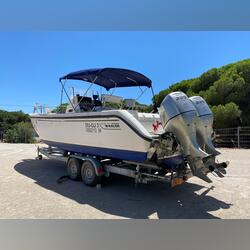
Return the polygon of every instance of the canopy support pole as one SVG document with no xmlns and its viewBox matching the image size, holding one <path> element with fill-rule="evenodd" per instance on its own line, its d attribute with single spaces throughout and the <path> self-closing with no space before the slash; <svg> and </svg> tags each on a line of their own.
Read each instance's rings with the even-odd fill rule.
<svg viewBox="0 0 250 250">
<path fill-rule="evenodd" d="M 76 110 L 72 102 L 71 101 L 69 96 L 66 90 L 65 91 L 65 86 L 64 86 L 67 80 L 66 78 L 64 85 L 60 79 L 60 81 L 62 88 L 62 89 L 65 93 L 71 105 L 75 112 L 76 112 Z M 61 106 L 62 104 L 62 99 L 61 100 Z M 60 97 L 62 98 L 62 96 Z"/>
<path fill-rule="evenodd" d="M 153 112 L 156 113 L 157 111 L 157 105 L 156 104 L 154 91 L 152 86 L 151 85 L 151 90 L 153 97 Z"/>
<path fill-rule="evenodd" d="M 61 86 L 61 93 L 60 104 L 59 108 L 60 107 L 59 113 L 60 112 L 61 114 L 61 110 L 63 98 L 63 88 Z"/>
<path fill-rule="evenodd" d="M 97 80 L 98 76 L 97 75 L 93 81 L 92 80 L 90 86 L 88 88 L 85 92 L 80 100 L 76 106 L 76 109 L 79 105 L 79 104 L 83 99 L 88 92 L 91 87 L 92 87 L 96 80 Z"/>
<path fill-rule="evenodd" d="M 146 92 L 147 88 L 146 88 L 143 90 L 139 87 L 141 91 L 141 93 L 136 99 L 137 102 L 141 96 Z"/>
</svg>

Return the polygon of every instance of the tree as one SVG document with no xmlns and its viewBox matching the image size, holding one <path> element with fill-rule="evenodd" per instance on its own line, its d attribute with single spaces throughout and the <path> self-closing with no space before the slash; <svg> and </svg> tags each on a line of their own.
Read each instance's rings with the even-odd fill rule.
<svg viewBox="0 0 250 250">
<path fill-rule="evenodd" d="M 31 143 L 34 141 L 33 136 L 33 129 L 31 123 L 27 122 L 22 122 L 15 124 L 12 128 L 8 129 L 4 135 L 4 139 L 6 142 L 13 143 Z"/>
<path fill-rule="evenodd" d="M 200 95 L 206 100 L 209 105 L 214 107 L 213 110 L 219 113 L 221 112 L 221 116 L 225 116 L 230 108 L 232 112 L 234 111 L 233 115 L 240 112 L 240 115 L 244 126 L 250 126 L 250 59 L 249 59 L 229 64 L 222 67 L 209 70 L 198 77 L 186 80 L 170 85 L 168 89 L 162 90 L 155 98 L 158 107 L 167 94 L 174 91 L 181 91 L 185 93 L 189 96 Z M 232 119 L 224 119 L 224 124 L 221 123 L 221 119 L 217 114 L 217 122 L 215 123 L 215 127 L 229 127 L 233 125 Z M 232 106 L 232 103 L 237 106 Z"/>
<path fill-rule="evenodd" d="M 15 127 L 17 123 L 23 122 L 31 125 L 29 115 L 26 114 L 21 111 L 10 112 L 2 110 L 0 110 L 0 130 L 1 138 L 5 139 L 7 141 L 13 142 L 17 142 L 17 132 Z"/>
<path fill-rule="evenodd" d="M 58 106 L 50 112 L 54 113 L 65 113 L 68 105 L 68 103 L 64 103 Z"/>
<path fill-rule="evenodd" d="M 214 106 L 212 107 L 212 111 L 214 115 L 214 126 L 217 128 L 223 128 L 230 127 L 234 127 L 239 125 L 238 123 L 241 112 L 239 108 L 235 103 L 231 102 L 229 104 L 223 105 Z"/>
</svg>

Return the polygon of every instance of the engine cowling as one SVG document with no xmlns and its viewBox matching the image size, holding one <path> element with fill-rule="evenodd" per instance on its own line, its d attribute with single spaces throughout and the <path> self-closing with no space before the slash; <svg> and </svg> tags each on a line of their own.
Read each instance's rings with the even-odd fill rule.
<svg viewBox="0 0 250 250">
<path fill-rule="evenodd" d="M 180 92 L 173 92 L 166 96 L 164 100 L 163 100 L 159 109 L 160 116 L 162 124 L 164 130 L 172 133 L 176 136 L 183 149 L 183 153 L 185 157 L 191 155 L 195 157 L 203 158 L 209 156 L 206 152 L 201 149 L 197 141 L 196 134 L 196 128 L 197 112 L 195 107 L 191 101 L 184 93 Z"/>
<path fill-rule="evenodd" d="M 162 102 L 159 109 L 160 116 L 163 127 L 166 132 L 170 132 L 174 134 L 182 148 L 183 155 L 187 160 L 193 174 L 207 182 L 213 182 L 207 177 L 207 173 L 211 172 L 210 162 L 209 165 L 205 164 L 210 157 L 211 156 L 201 149 L 197 141 L 196 132 L 196 123 L 198 118 L 197 111 L 191 100 L 182 92 L 173 92 L 166 96 Z"/>
<path fill-rule="evenodd" d="M 199 145 L 202 149 L 203 150 L 209 154 L 215 156 L 220 154 L 215 148 L 212 142 L 213 124 L 213 114 L 211 110 L 206 102 L 202 97 L 198 96 L 194 96 L 189 98 L 197 110 L 198 118 L 196 122 L 197 140 Z"/>
<path fill-rule="evenodd" d="M 206 176 L 210 172 L 215 172 L 219 177 L 223 177 L 226 172 L 225 169 L 229 162 L 215 163 L 215 157 L 219 152 L 213 147 L 211 136 L 212 131 L 213 115 L 206 102 L 200 97 L 194 97 L 189 99 L 184 93 L 178 91 L 171 93 L 165 97 L 160 106 L 159 111 L 162 125 L 166 133 L 172 133 L 177 139 L 182 149 L 183 155 L 186 159 L 193 173 L 193 174 L 207 182 L 213 182 Z"/>
</svg>

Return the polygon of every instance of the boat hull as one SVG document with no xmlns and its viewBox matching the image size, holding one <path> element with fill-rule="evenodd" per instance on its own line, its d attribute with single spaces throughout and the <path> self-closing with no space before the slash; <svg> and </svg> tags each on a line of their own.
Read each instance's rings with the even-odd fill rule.
<svg viewBox="0 0 250 250">
<path fill-rule="evenodd" d="M 89 155 L 99 156 L 116 159 L 139 162 L 145 162 L 147 159 L 147 154 L 146 152 L 142 152 L 127 150 L 113 149 L 109 148 L 97 147 L 93 147 L 82 145 L 72 144 L 57 142 L 49 141 L 45 140 L 41 140 L 41 141 L 50 146 L 57 147 L 66 151 L 84 154 Z"/>
<path fill-rule="evenodd" d="M 34 128 L 43 142 L 51 146 L 55 146 L 68 151 L 86 154 L 133 161 L 143 162 L 147 160 L 147 152 L 150 146 L 152 139 L 152 137 L 134 117 L 128 113 L 116 112 L 109 114 L 96 114 L 96 112 L 93 114 L 86 114 L 49 115 L 32 115 L 31 120 Z"/>
</svg>

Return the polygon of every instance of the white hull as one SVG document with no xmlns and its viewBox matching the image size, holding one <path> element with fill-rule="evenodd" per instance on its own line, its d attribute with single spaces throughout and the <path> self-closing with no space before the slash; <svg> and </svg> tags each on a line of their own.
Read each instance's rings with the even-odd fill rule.
<svg viewBox="0 0 250 250">
<path fill-rule="evenodd" d="M 92 112 L 80 113 L 54 114 L 41 115 L 37 114 L 31 116 L 32 123 L 41 140 L 48 144 L 48 145 L 57 146 L 66 150 L 83 153 L 103 156 L 124 159 L 122 160 L 146 161 L 147 152 L 151 144 L 152 136 L 140 122 L 131 114 L 125 110 L 115 110 L 113 111 Z"/>
</svg>

